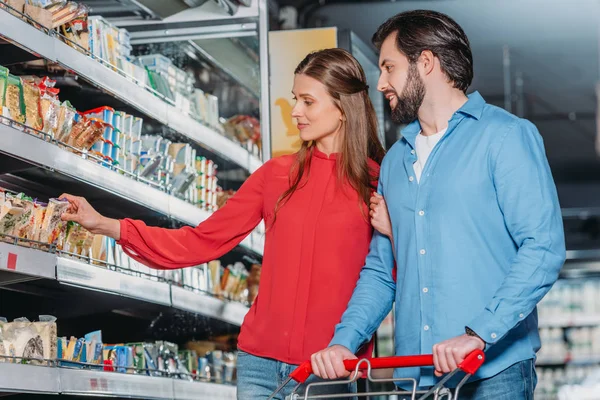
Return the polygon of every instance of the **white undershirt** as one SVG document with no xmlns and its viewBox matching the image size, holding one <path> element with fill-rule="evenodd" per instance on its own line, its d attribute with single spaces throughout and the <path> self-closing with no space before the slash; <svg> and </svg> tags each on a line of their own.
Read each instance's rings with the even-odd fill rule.
<svg viewBox="0 0 600 400">
<path fill-rule="evenodd" d="M 417 135 L 415 143 L 417 157 L 417 161 L 413 165 L 414 171 L 416 176 L 417 182 L 420 182 L 420 178 L 423 171 L 425 167 L 427 161 L 432 151 L 437 144 L 446 132 L 447 128 L 435 134 L 428 136 L 422 135 L 422 131 Z"/>
</svg>

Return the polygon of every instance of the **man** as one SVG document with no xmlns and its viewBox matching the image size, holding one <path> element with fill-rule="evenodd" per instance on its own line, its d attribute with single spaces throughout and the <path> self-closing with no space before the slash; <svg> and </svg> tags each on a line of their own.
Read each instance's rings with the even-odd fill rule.
<svg viewBox="0 0 600 400">
<path fill-rule="evenodd" d="M 409 368 L 395 371 L 396 377 L 416 378 L 421 388 L 432 387 L 441 376 L 455 369 L 469 353 L 477 349 L 486 350 L 486 362 L 461 392 L 461 399 L 532 399 L 536 381 L 534 362 L 540 342 L 537 326 L 536 305 L 555 282 L 565 259 L 564 233 L 557 195 L 540 135 L 533 124 L 486 103 L 479 93 L 465 95 L 473 76 L 472 55 L 468 39 L 459 25 L 446 15 L 431 11 L 412 11 L 396 15 L 381 26 L 372 39 L 380 51 L 381 75 L 378 86 L 389 101 L 395 123 L 409 123 L 383 161 L 378 190 L 385 198 L 391 219 L 398 271 L 396 283 L 392 275 L 394 260 L 390 239 L 376 233 L 354 294 L 328 348 L 313 355 L 311 365 L 318 376 L 331 379 L 348 376 L 341 360 L 352 358 L 359 347 L 369 339 L 396 302 L 395 352 L 399 355 L 434 353 L 434 368 Z M 451 380 L 448 386 L 456 385 L 457 380 Z"/>
</svg>

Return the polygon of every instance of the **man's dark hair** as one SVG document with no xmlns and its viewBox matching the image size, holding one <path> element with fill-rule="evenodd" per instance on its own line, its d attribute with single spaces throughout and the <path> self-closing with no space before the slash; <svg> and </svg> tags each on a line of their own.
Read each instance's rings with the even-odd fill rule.
<svg viewBox="0 0 600 400">
<path fill-rule="evenodd" d="M 430 50 L 440 61 L 442 71 L 446 74 L 455 87 L 465 92 L 471 84 L 473 77 L 473 60 L 469 40 L 461 27 L 451 18 L 443 13 L 427 10 L 416 10 L 401 13 L 391 18 L 379 27 L 372 40 L 375 46 L 379 49 L 386 38 L 392 34 L 397 33 L 396 43 L 398 50 L 406 56 L 412 64 L 416 61 L 423 51 Z"/>
</svg>

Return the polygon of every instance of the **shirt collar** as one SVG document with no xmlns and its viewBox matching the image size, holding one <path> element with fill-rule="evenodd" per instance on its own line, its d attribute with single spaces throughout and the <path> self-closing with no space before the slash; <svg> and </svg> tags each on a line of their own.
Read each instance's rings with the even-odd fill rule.
<svg viewBox="0 0 600 400">
<path fill-rule="evenodd" d="M 468 96 L 468 100 L 461 108 L 457 110 L 455 114 L 460 113 L 472 117 L 476 119 L 480 119 L 486 103 L 485 101 L 478 91 L 476 91 L 469 95 Z M 406 126 L 401 132 L 402 136 L 414 146 L 414 142 L 421 129 L 420 121 L 417 119 Z"/>
</svg>

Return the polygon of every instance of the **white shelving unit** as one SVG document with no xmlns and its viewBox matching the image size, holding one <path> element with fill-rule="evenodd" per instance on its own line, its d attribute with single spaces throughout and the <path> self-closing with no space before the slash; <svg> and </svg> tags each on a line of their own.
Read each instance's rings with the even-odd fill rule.
<svg viewBox="0 0 600 400">
<path fill-rule="evenodd" d="M 0 36 L 5 38 L 48 60 L 56 62 L 73 71 L 94 85 L 104 90 L 148 116 L 169 127 L 193 141 L 207 148 L 237 164 L 252 173 L 262 165 L 262 161 L 252 155 L 238 144 L 223 136 L 211 128 L 195 120 L 153 94 L 145 88 L 134 82 L 133 78 L 128 78 L 55 38 L 48 35 L 4 10 L 0 10 Z"/>
<path fill-rule="evenodd" d="M 0 123 L 0 134 L 3 139 L 0 143 L 0 152 L 42 167 L 46 169 L 78 180 L 174 219 L 186 224 L 195 226 L 208 218 L 211 214 L 185 201 L 170 195 L 145 183 L 111 170 L 97 163 L 65 150 L 41 138 Z M 264 246 L 261 233 L 254 232 L 241 243 L 243 247 L 257 254 L 262 256 Z"/>
<path fill-rule="evenodd" d="M 4 393 L 24 393 L 58 395 L 74 395 L 96 397 L 119 397 L 137 399 L 172 400 L 193 400 L 197 399 L 226 400 L 235 398 L 235 387 L 220 384 L 200 382 L 193 382 L 166 378 L 110 372 L 85 370 L 5 363 L 0 363 L 0 387 Z"/>
<path fill-rule="evenodd" d="M 219 299 L 204 293 L 192 291 L 175 285 L 138 276 L 131 275 L 91 264 L 71 258 L 64 257 L 43 251 L 0 242 L 0 271 L 9 272 L 6 281 L 14 281 L 32 278 L 55 280 L 59 283 L 130 298 L 153 304 L 162 305 L 202 315 L 223 321 L 236 326 L 240 326 L 248 310 L 243 304 Z"/>
<path fill-rule="evenodd" d="M 60 290 L 60 294 L 75 295 L 79 298 L 106 299 L 107 303 L 139 307 L 148 313 L 178 310 L 207 317 L 210 324 L 232 328 L 240 326 L 248 310 L 247 306 L 181 287 L 156 277 L 147 277 L 112 266 L 99 266 L 81 258 L 75 258 L 50 249 L 25 248 L 23 244 L 0 242 L 0 285 L 26 285 L 28 290 Z M 0 154 L 10 166 L 27 166 L 26 179 L 19 176 L 2 177 L 4 183 L 22 179 L 36 189 L 50 185 L 44 179 L 64 185 L 76 185 L 80 192 L 88 191 L 119 206 L 120 202 L 144 216 L 161 218 L 194 226 L 209 218 L 211 214 L 170 194 L 148 181 L 108 168 L 90 157 L 70 151 L 47 137 L 41 136 L 3 119 L 0 124 Z M 263 162 L 238 143 L 224 136 L 216 129 L 181 111 L 159 94 L 105 62 L 68 45 L 52 32 L 42 30 L 0 8 L 0 38 L 38 57 L 58 64 L 71 73 L 154 121 L 166 127 L 213 154 L 250 173 L 259 169 Z M 0 393 L 23 393 L 162 400 L 233 399 L 237 396 L 235 387 L 229 385 L 81 369 L 8 363 L 0 361 Z M 241 7 L 237 15 L 227 16 L 212 2 L 160 21 L 147 21 L 143 24 L 161 28 L 166 24 L 176 33 L 178 24 L 198 24 L 194 31 L 203 34 L 219 31 L 219 37 L 237 37 L 253 35 L 258 39 L 257 53 L 260 58 L 257 81 L 247 82 L 247 76 L 233 76 L 230 71 L 223 71 L 259 99 L 261 125 L 263 160 L 269 159 L 270 147 L 268 85 L 268 25 L 267 0 L 253 0 L 250 8 Z M 241 247 L 259 257 L 263 255 L 264 237 L 260 232 L 253 232 L 240 243 Z M 136 43 L 145 43 L 137 23 L 120 20 L 118 26 L 138 30 L 132 37 Z M 223 60 L 215 55 L 215 66 L 223 65 Z M 47 187 L 46 193 L 53 192 L 54 187 Z"/>
</svg>

